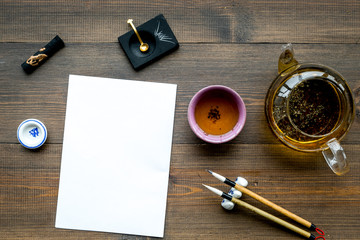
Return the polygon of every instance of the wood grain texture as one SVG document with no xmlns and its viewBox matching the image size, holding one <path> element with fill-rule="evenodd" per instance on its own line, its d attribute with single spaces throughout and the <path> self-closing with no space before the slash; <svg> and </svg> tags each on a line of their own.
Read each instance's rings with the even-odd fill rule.
<svg viewBox="0 0 360 240">
<path fill-rule="evenodd" d="M 193 95 L 199 90 L 207 85 L 220 84 L 231 87 L 241 95 L 247 108 L 247 121 L 242 133 L 232 143 L 278 143 L 271 132 L 267 125 L 264 112 L 264 102 L 267 91 L 272 81 L 277 76 L 277 63 L 281 44 L 201 44 L 185 44 L 176 52 L 153 64 L 139 72 L 133 71 L 118 43 L 88 44 L 69 44 L 38 69 L 32 75 L 25 75 L 20 66 L 41 44 L 2 43 L 0 47 L 1 56 L 0 73 L 1 84 L 0 93 L 1 114 L 0 131 L 0 142 L 6 142 L 13 143 L 17 142 L 15 132 L 20 122 L 25 118 L 36 117 L 45 123 L 49 131 L 48 144 L 62 142 L 66 103 L 68 78 L 69 74 L 75 74 L 147 81 L 174 83 L 178 85 L 178 91 L 176 107 L 174 143 L 202 143 L 194 135 L 188 126 L 187 117 L 187 107 Z M 347 45 L 327 44 L 309 45 L 298 44 L 294 45 L 296 58 L 301 62 L 318 62 L 334 68 L 344 76 L 357 98 L 357 103 L 360 104 L 360 63 L 358 53 L 360 49 L 359 45 Z M 353 125 L 353 130 L 344 138 L 344 143 L 360 143 L 360 115 L 358 114 Z"/>
<path fill-rule="evenodd" d="M 157 239 L 147 237 L 96 232 L 54 229 L 65 117 L 69 74 L 74 74 L 155 82 L 174 83 L 178 85 L 164 239 L 204 239 L 208 240 L 231 239 L 302 239 L 291 232 L 245 209 L 237 208 L 230 212 L 220 208 L 221 199 L 202 187 L 202 183 L 227 191 L 228 187 L 218 181 L 204 170 L 211 169 L 231 179 L 241 175 L 249 181 L 249 189 L 315 224 L 325 231 L 327 239 L 360 239 L 360 67 L 360 2 L 355 0 L 318 1 L 272 0 L 236 1 L 212 0 L 198 1 L 90 0 L 2 0 L 0 7 L 0 240 L 83 239 L 133 240 Z M 264 116 L 264 99 L 270 84 L 277 74 L 277 63 L 281 45 L 287 42 L 294 43 L 296 58 L 301 62 L 316 62 L 332 67 L 342 74 L 353 91 L 357 110 L 353 126 L 342 142 L 351 165 L 350 173 L 340 178 L 333 174 L 320 153 L 301 153 L 286 147 L 271 133 Z M 229 143 L 218 145 L 205 144 L 190 131 L 187 120 L 187 106 L 193 95 L 202 88 L 214 84 L 226 85 L 237 91 L 245 101 L 247 112 L 247 121 L 241 134 Z M 159 14 L 163 13 L 180 43 L 179 50 L 138 72 L 134 71 L 117 42 L 117 37 L 130 30 L 125 20 L 132 17 L 136 26 Z M 47 141 L 40 149 L 32 151 L 23 148 L 17 141 L 16 132 L 18 125 L 26 118 L 38 118 L 46 124 L 49 134 Z M 20 67 L 23 62 L 57 34 L 61 36 L 66 46 L 32 74 L 27 76 Z M 293 221 L 244 195 L 243 200 L 296 225 Z"/>
<path fill-rule="evenodd" d="M 165 16 L 179 41 L 183 43 L 251 43 L 258 42 L 281 43 L 285 42 L 302 43 L 358 43 L 360 39 L 358 28 L 360 24 L 360 2 L 355 0 L 315 1 L 278 0 L 274 1 L 252 0 L 240 1 L 230 0 L 181 1 L 169 0 L 148 1 L 142 0 L 123 1 L 107 0 L 88 0 L 84 1 L 64 0 L 30 1 L 26 0 L 3 0 L 0 4 L 0 32 L 5 33 L 0 35 L 0 42 L 41 42 L 50 40 L 54 35 L 59 34 L 66 42 L 116 42 L 119 36 L 130 30 L 125 21 L 129 18 L 133 18 L 135 24 L 139 25 L 161 13 Z"/>
<path fill-rule="evenodd" d="M 358 183 L 360 168 L 359 160 L 352 162 L 352 172 L 341 178 L 335 176 L 328 168 L 322 157 L 316 154 L 292 154 L 292 150 L 281 145 L 249 144 L 210 145 L 206 144 L 174 144 L 171 164 L 165 234 L 165 239 L 298 239 L 289 231 L 285 230 L 255 214 L 237 207 L 229 213 L 220 207 L 221 199 L 202 187 L 202 182 L 226 191 L 228 187 L 209 175 L 204 169 L 214 169 L 232 179 L 240 175 L 247 178 L 249 182 L 249 189 L 312 222 L 324 229 L 329 239 L 357 239 L 360 225 L 359 217 L 360 189 Z M 37 151 L 29 151 L 16 144 L 1 144 L 0 187 L 0 215 L 1 239 L 145 239 L 147 238 L 115 234 L 54 229 L 61 149 L 62 144 L 48 144 Z M 296 225 L 296 223 L 245 195 L 242 200 L 271 213 Z M 355 159 L 360 149 L 359 145 L 346 145 L 349 159 Z"/>
</svg>

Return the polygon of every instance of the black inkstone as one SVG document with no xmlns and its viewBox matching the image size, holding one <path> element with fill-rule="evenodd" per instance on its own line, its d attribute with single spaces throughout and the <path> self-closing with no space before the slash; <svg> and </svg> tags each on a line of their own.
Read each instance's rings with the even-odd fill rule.
<svg viewBox="0 0 360 240">
<path fill-rule="evenodd" d="M 119 37 L 118 40 L 121 46 L 129 60 L 135 70 L 139 70 L 162 57 L 176 50 L 180 46 L 176 38 L 166 20 L 164 16 L 161 14 L 143 24 L 136 27 L 137 30 L 143 42 L 149 44 L 149 49 L 145 52 L 140 51 L 140 43 L 134 31 L 132 30 Z"/>
</svg>

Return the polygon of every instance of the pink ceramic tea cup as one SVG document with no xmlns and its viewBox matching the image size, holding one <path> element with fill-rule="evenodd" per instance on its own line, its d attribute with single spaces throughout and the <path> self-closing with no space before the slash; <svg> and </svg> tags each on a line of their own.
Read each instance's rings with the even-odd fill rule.
<svg viewBox="0 0 360 240">
<path fill-rule="evenodd" d="M 188 107 L 188 121 L 191 128 L 195 135 L 201 139 L 207 142 L 217 144 L 227 142 L 233 139 L 240 133 L 244 126 L 246 119 L 246 108 L 244 103 L 242 99 L 239 94 L 232 89 L 228 87 L 220 85 L 212 85 L 202 89 L 195 94 L 191 100 Z M 206 133 L 202 128 L 197 124 L 195 116 L 195 111 L 196 107 L 200 100 L 207 96 L 214 94 L 220 94 L 224 94 L 236 105 L 239 113 L 239 116 L 237 122 L 233 128 L 229 131 L 221 135 L 214 135 Z"/>
</svg>

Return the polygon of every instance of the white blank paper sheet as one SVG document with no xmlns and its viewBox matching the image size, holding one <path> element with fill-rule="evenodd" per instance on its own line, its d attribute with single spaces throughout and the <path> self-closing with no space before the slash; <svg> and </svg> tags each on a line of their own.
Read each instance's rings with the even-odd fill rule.
<svg viewBox="0 0 360 240">
<path fill-rule="evenodd" d="M 163 237 L 164 230 L 169 172 L 177 85 L 159 83 L 70 75 L 69 81 L 61 166 L 57 209 L 55 227 L 59 228 L 109 232 L 159 237 Z"/>
</svg>

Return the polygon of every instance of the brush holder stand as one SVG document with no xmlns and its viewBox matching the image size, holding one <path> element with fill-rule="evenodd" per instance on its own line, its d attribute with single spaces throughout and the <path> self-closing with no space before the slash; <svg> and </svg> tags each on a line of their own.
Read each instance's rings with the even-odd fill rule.
<svg viewBox="0 0 360 240">
<path fill-rule="evenodd" d="M 227 210 L 231 210 L 234 208 L 235 204 L 232 202 L 226 199 L 223 199 L 221 203 L 221 206 Z M 230 195 L 238 199 L 240 199 L 242 195 L 242 193 L 238 190 L 234 188 L 231 188 L 228 193 Z M 247 187 L 248 185 L 248 181 L 244 178 L 240 177 L 236 177 L 238 178 L 234 182 L 244 187 Z"/>
</svg>

